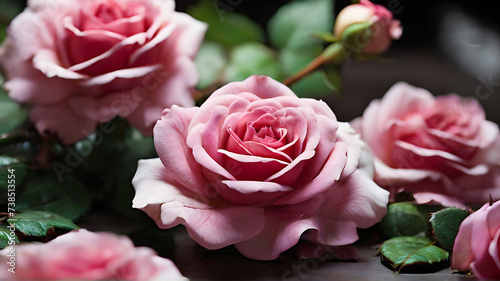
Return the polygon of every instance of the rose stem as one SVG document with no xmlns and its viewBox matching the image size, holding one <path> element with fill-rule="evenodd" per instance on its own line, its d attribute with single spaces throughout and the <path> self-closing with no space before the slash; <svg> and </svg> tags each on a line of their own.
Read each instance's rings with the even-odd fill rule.
<svg viewBox="0 0 500 281">
<path fill-rule="evenodd" d="M 333 62 L 331 63 L 340 64 L 344 59 L 344 57 L 338 55 L 344 54 L 344 48 L 342 43 L 337 42 L 330 45 L 317 57 L 297 73 L 294 75 L 284 80 L 283 82 L 286 86 L 290 86 L 295 83 L 307 76 L 313 72 L 326 63 Z"/>
<path fill-rule="evenodd" d="M 318 68 L 323 65 L 326 61 L 323 56 L 322 57 L 321 55 L 317 57 L 306 66 L 297 73 L 294 75 L 284 80 L 283 82 L 286 86 L 290 86 L 307 76 L 313 72 Z"/>
</svg>

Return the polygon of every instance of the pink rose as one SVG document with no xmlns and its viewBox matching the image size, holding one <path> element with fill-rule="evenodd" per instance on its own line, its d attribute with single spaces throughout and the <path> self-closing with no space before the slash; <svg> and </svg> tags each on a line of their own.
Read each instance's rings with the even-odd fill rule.
<svg viewBox="0 0 500 281">
<path fill-rule="evenodd" d="M 297 243 L 300 238 L 324 245 L 337 246 L 351 244 L 358 239 L 356 228 L 367 228 L 379 221 L 386 212 L 388 193 L 372 181 L 372 163 L 363 143 L 347 123 L 339 123 L 331 110 L 324 102 L 311 99 L 300 99 L 286 86 L 266 76 L 251 76 L 244 81 L 231 83 L 214 92 L 200 108 L 186 108 L 174 107 L 166 109 L 154 129 L 154 140 L 159 159 L 141 160 L 133 181 L 136 191 L 132 206 L 144 210 L 162 228 L 170 228 L 180 224 L 185 225 L 191 238 L 205 248 L 217 249 L 233 244 L 244 255 L 252 259 L 271 260 Z"/>
<path fill-rule="evenodd" d="M 398 20 L 394 20 L 391 12 L 381 5 L 374 4 L 367 0 L 360 0 L 359 4 L 352 4 L 346 7 L 337 15 L 334 29 L 334 33 L 338 38 L 342 37 L 345 30 L 351 25 L 361 23 L 371 23 L 369 38 L 360 38 L 355 42 L 363 43 L 363 52 L 367 54 L 379 54 L 387 50 L 394 39 L 399 39 L 402 34 L 402 28 Z M 366 34 L 360 34 L 366 37 Z M 359 46 L 351 46 L 358 48 Z"/>
<path fill-rule="evenodd" d="M 191 93 L 198 79 L 193 59 L 204 36 L 206 25 L 183 13 L 174 12 L 174 0 L 29 0 L 27 9 L 15 18 L 9 28 L 7 38 L 0 50 L 0 64 L 7 76 L 5 87 L 12 99 L 31 106 L 30 118 L 40 133 L 46 136 L 56 136 L 65 144 L 71 144 L 92 133 L 99 122 L 106 122 L 117 116 L 126 117 L 130 124 L 150 136 L 154 124 L 160 117 L 163 109 L 171 105 L 190 106 L 194 104 Z"/>
<path fill-rule="evenodd" d="M 453 253 L 451 263 L 451 268 L 464 272 L 472 271 L 475 277 L 482 279 L 500 279 L 500 200 L 490 206 L 487 202 L 483 207 L 466 218 L 461 225 L 453 247 Z"/>
<path fill-rule="evenodd" d="M 183 277 L 172 261 L 158 256 L 150 248 L 134 246 L 131 240 L 124 236 L 119 236 L 112 233 L 94 233 L 82 229 L 64 234 L 45 244 L 24 244 L 9 246 L 0 252 L 0 279 L 5 280 L 57 280 L 61 279 L 114 280 L 155 281 L 173 280 L 187 281 L 187 278 Z M 15 273 L 9 272 L 11 247 L 15 247 Z"/>
<path fill-rule="evenodd" d="M 426 90 L 413 87 L 404 83 L 398 83 L 391 88 L 382 99 L 373 101 L 365 111 L 362 117 L 352 122 L 352 126 L 359 131 L 372 150 L 375 156 L 375 181 L 382 186 L 391 189 L 392 193 L 406 191 L 413 194 L 418 203 L 436 202 L 449 206 L 464 207 L 464 203 L 481 204 L 488 201 L 490 194 L 495 198 L 500 198 L 500 153 L 499 130 L 497 125 L 485 119 L 485 112 L 475 99 L 463 99 L 456 95 L 441 96 L 436 98 Z"/>
</svg>

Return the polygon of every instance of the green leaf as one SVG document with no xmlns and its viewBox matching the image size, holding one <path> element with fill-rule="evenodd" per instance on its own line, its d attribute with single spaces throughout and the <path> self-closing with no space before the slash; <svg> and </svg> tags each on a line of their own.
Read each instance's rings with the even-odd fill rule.
<svg viewBox="0 0 500 281">
<path fill-rule="evenodd" d="M 461 224 L 464 219 L 470 214 L 468 211 L 455 208 L 446 208 L 433 214 L 430 220 L 432 226 L 433 232 L 437 240 L 437 244 L 447 250 L 452 251 L 455 240 Z"/>
<path fill-rule="evenodd" d="M 332 31 L 334 19 L 333 5 L 333 1 L 329 0 L 313 0 L 311 1 L 298 1 L 282 6 L 271 19 L 268 26 L 269 34 L 272 43 L 277 47 L 297 50 L 299 49 L 304 50 L 312 46 L 318 46 L 322 44 L 322 40 L 313 35 Z"/>
<path fill-rule="evenodd" d="M 6 156 L 0 156 L 0 168 L 8 167 L 10 165 L 17 163 L 19 163 L 19 160 L 15 158 Z"/>
<path fill-rule="evenodd" d="M 6 203 L 7 202 L 9 190 L 14 190 L 17 192 L 19 187 L 26 177 L 30 169 L 28 165 L 21 163 L 18 159 L 6 156 L 0 156 L 0 202 Z M 13 185 L 16 188 L 12 188 Z"/>
<path fill-rule="evenodd" d="M 242 15 L 223 10 L 218 7 L 216 1 L 205 0 L 200 2 L 198 5 L 190 7 L 187 11 L 190 15 L 199 20 L 208 23 L 209 26 L 206 35 L 206 39 L 220 44 L 226 47 L 232 47 L 248 41 L 264 42 L 264 33 L 262 29 L 259 25 Z"/>
<path fill-rule="evenodd" d="M 0 134 L 5 133 L 20 127 L 22 124 L 28 120 L 28 110 L 8 97 L 3 88 L 0 92 Z"/>
<path fill-rule="evenodd" d="M 325 65 L 323 68 L 323 73 L 326 84 L 330 87 L 330 89 L 339 94 L 343 93 L 342 92 L 343 86 L 341 74 L 341 69 L 340 65 L 337 65 L 331 64 L 329 65 Z"/>
<path fill-rule="evenodd" d="M 380 234 L 385 238 L 390 238 L 400 236 L 412 236 L 422 234 L 424 234 L 429 231 L 430 225 L 429 223 L 431 207 L 424 205 L 414 205 L 409 203 L 402 202 L 398 203 L 389 204 L 387 213 L 379 225 Z M 436 211 L 434 208 L 432 211 Z"/>
<path fill-rule="evenodd" d="M 24 1 L 14 0 L 3 0 L 1 1 L 0 2 L 0 43 L 3 41 L 6 36 L 6 29 L 11 20 L 23 10 L 25 4 Z"/>
<path fill-rule="evenodd" d="M 15 245 L 10 241 L 14 241 L 16 245 L 17 244 L 20 243 L 17 236 L 15 234 L 12 238 L 11 233 L 13 233 L 12 231 L 5 226 L 0 226 L 0 250 L 5 248 L 5 247 L 9 246 L 9 242 L 11 245 Z"/>
<path fill-rule="evenodd" d="M 78 228 L 72 221 L 62 216 L 53 213 L 40 211 L 27 211 L 8 219 L 8 222 L 16 227 L 17 230 L 28 236 L 43 236 L 47 235 L 48 230 L 52 228 L 56 228 L 61 229 L 70 230 Z"/>
<path fill-rule="evenodd" d="M 380 246 L 377 253 L 381 258 L 382 263 L 389 268 L 399 272 L 409 272 L 428 273 L 440 270 L 448 266 L 448 261 L 449 253 L 446 251 L 432 244 L 431 240 L 424 237 L 406 236 L 402 236 L 389 239 Z"/>
<path fill-rule="evenodd" d="M 110 170 L 106 175 L 105 182 L 110 185 L 110 191 L 107 195 L 110 205 L 114 211 L 121 215 L 138 220 L 143 220 L 148 217 L 143 212 L 133 208 L 131 203 L 135 194 L 135 190 L 131 183 L 133 177 L 137 169 L 137 164 L 139 159 L 145 159 L 157 157 L 152 137 L 144 137 L 139 131 L 134 129 L 132 132 L 131 138 L 127 140 L 124 152 L 116 156 Z"/>
<path fill-rule="evenodd" d="M 222 72 L 227 64 L 226 49 L 219 44 L 212 42 L 205 41 L 201 47 L 196 57 L 195 62 L 200 78 L 198 85 L 198 89 L 203 89 L 208 87 L 222 78 Z"/>
<path fill-rule="evenodd" d="M 22 3 L 25 1 L 13 0 L 3 0 L 1 1 L 0 2 L 0 18 L 2 18 L 5 23 L 6 23 L 11 20 L 18 14 L 23 10 L 25 3 Z"/>
<path fill-rule="evenodd" d="M 329 0 L 314 0 L 310 1 L 297 1 L 283 6 L 278 11 L 271 19 L 268 26 L 270 39 L 274 46 L 282 49 L 279 55 L 279 60 L 284 76 L 290 77 L 301 70 L 319 55 L 324 49 L 323 45 L 324 41 L 316 35 L 320 34 L 331 33 L 333 26 L 334 19 L 333 6 L 333 1 Z M 331 93 L 332 91 L 326 83 L 321 73 L 315 72 L 296 83 L 291 88 L 299 97 L 316 97 Z"/>
<path fill-rule="evenodd" d="M 6 156 L 0 156 L 0 190 L 6 189 L 9 179 L 15 179 L 16 186 L 21 184 L 30 170 L 29 166 L 25 164 L 20 162 L 18 159 Z"/>
<path fill-rule="evenodd" d="M 77 171 L 81 172 L 82 176 L 90 172 L 95 172 L 106 175 L 114 166 L 117 159 L 126 152 L 125 148 L 127 140 L 131 138 L 133 130 L 125 120 L 118 117 L 111 121 L 100 125 L 94 134 L 93 134 L 86 139 L 81 141 L 80 149 L 78 143 L 75 145 L 73 149 L 76 153 L 71 153 L 71 149 L 67 148 L 66 159 L 67 164 L 68 162 L 67 156 L 73 154 L 73 160 L 74 164 L 69 165 Z M 132 150 L 141 149 L 137 147 Z"/>
<path fill-rule="evenodd" d="M 6 30 L 7 27 L 5 25 L 1 24 L 0 25 L 0 43 L 2 43 L 4 39 L 5 39 L 7 35 Z"/>
<path fill-rule="evenodd" d="M 280 51 L 279 58 L 281 63 L 285 74 L 290 75 L 294 74 L 299 71 L 317 57 L 323 50 L 322 46 L 316 46 L 304 51 L 289 49 L 284 49 Z"/>
<path fill-rule="evenodd" d="M 91 203 L 91 198 L 90 193 L 87 189 L 81 182 L 70 176 L 65 177 L 63 181 L 59 182 L 55 177 L 48 176 L 42 177 L 34 177 L 25 183 L 26 185 L 25 191 L 19 194 L 16 202 L 17 210 L 21 212 L 30 210 L 51 212 L 62 216 L 72 220 L 76 219 L 82 216 L 90 209 Z"/>
<path fill-rule="evenodd" d="M 316 46 L 316 48 L 312 48 L 305 51 L 288 49 L 283 49 L 280 53 L 279 60 L 285 75 L 290 76 L 298 72 L 320 54 L 322 50 L 322 46 Z M 333 91 L 326 84 L 322 74 L 319 72 L 315 72 L 305 78 L 294 84 L 291 88 L 299 97 L 315 97 L 329 94 Z"/>
<path fill-rule="evenodd" d="M 266 75 L 279 80 L 280 68 L 273 51 L 262 44 L 253 42 L 243 44 L 236 47 L 231 51 L 230 62 L 225 71 L 224 78 L 225 82 L 234 81 L 241 81 L 251 75 Z"/>
<path fill-rule="evenodd" d="M 321 72 L 315 72 L 298 82 L 294 84 L 291 88 L 299 97 L 310 98 L 319 98 L 333 93 L 332 89 L 327 85 L 323 75 Z"/>
</svg>

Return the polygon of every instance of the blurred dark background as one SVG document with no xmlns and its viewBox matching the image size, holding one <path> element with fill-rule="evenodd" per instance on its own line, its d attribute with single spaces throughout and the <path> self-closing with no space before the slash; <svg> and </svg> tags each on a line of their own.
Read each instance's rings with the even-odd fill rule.
<svg viewBox="0 0 500 281">
<path fill-rule="evenodd" d="M 396 81 L 405 81 L 416 86 L 426 88 L 435 95 L 439 95 L 453 92 L 463 96 L 477 98 L 485 108 L 488 119 L 500 123 L 500 110 L 496 110 L 500 104 L 500 23 L 495 1 L 407 0 L 374 0 L 373 2 L 387 7 L 401 23 L 404 28 L 402 39 L 394 42 L 388 52 L 383 55 L 384 60 L 380 61 L 361 62 L 352 60 L 344 64 L 343 69 L 344 92 L 342 97 L 334 95 L 322 98 L 329 103 L 340 120 L 348 121 L 360 115 L 372 99 L 381 97 Z M 214 8 L 245 14 L 265 28 L 269 19 L 279 7 L 291 1 L 281 0 L 213 0 Z M 198 0 L 177 0 L 177 10 L 184 11 L 191 5 L 198 3 Z M 347 0 L 337 0 L 333 13 L 337 13 L 352 2 Z M 19 4 L 19 0 L 1 0 L 6 2 Z"/>
</svg>

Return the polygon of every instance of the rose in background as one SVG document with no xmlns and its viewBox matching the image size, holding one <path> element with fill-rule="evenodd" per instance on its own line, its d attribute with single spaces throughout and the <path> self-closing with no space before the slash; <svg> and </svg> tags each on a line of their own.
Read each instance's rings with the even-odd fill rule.
<svg viewBox="0 0 500 281">
<path fill-rule="evenodd" d="M 135 247 L 129 238 L 111 233 L 95 233 L 82 229 L 59 236 L 46 244 L 26 244 L 16 245 L 16 258 L 15 273 L 9 272 L 9 259 L 8 255 L 10 246 L 0 252 L 0 280 L 58 280 L 63 279 L 110 280 L 151 281 L 155 280 L 159 281 L 170 280 L 187 281 L 188 279 L 183 277 L 172 261 L 158 256 L 151 249 L 144 247 Z"/>
<path fill-rule="evenodd" d="M 500 198 L 500 175 L 498 167 L 500 163 L 499 129 L 495 123 L 485 120 L 485 111 L 475 99 L 463 99 L 456 95 L 450 95 L 435 97 L 427 91 L 404 83 L 398 83 L 391 88 L 382 99 L 372 101 L 361 117 L 353 121 L 352 125 L 372 149 L 375 156 L 375 182 L 390 190 L 392 194 L 405 191 L 413 194 L 417 202 L 422 204 L 431 202 L 451 206 L 464 207 L 464 204 L 482 204 L 491 198 Z"/>
<path fill-rule="evenodd" d="M 472 271 L 475 277 L 482 279 L 500 279 L 500 200 L 492 204 L 486 203 L 482 208 L 470 215 L 462 222 L 457 236 L 455 240 L 451 264 L 451 268 L 464 272 Z"/>
<path fill-rule="evenodd" d="M 329 246 L 348 245 L 358 240 L 356 228 L 367 228 L 380 221 L 386 212 L 389 193 L 374 183 L 372 162 L 365 145 L 347 123 L 340 123 L 325 102 L 309 99 L 300 99 L 286 86 L 266 76 L 252 76 L 241 82 L 233 82 L 214 92 L 201 107 L 166 109 L 154 129 L 154 141 L 159 158 L 140 161 L 133 183 L 136 190 L 133 206 L 146 212 L 162 228 L 170 228 L 180 224 L 185 225 L 191 238 L 205 248 L 217 249 L 233 244 L 246 257 L 262 260 L 274 259 L 302 239 Z"/>
<path fill-rule="evenodd" d="M 42 135 L 58 137 L 64 144 L 71 144 L 92 133 L 99 122 L 106 122 L 117 116 L 126 117 L 130 124 L 148 136 L 152 134 L 152 128 L 164 108 L 172 105 L 189 106 L 194 105 L 191 93 L 198 80 L 193 58 L 204 37 L 206 25 L 183 13 L 174 12 L 174 0 L 29 0 L 27 9 L 15 18 L 8 29 L 8 36 L 0 50 L 0 64 L 7 77 L 5 87 L 13 100 L 31 106 L 30 118 Z"/>
<path fill-rule="evenodd" d="M 400 38 L 402 34 L 402 28 L 399 21 L 393 19 L 392 13 L 383 6 L 374 4 L 368 0 L 360 0 L 358 4 L 353 4 L 346 7 L 337 15 L 334 30 L 334 35 L 340 39 L 348 29 L 354 25 L 367 23 L 369 25 L 369 33 L 363 30 L 362 32 L 354 43 L 362 44 L 364 46 L 350 46 L 352 47 L 361 48 L 365 54 L 379 54 L 385 52 L 389 47 L 392 41 Z"/>
</svg>

